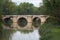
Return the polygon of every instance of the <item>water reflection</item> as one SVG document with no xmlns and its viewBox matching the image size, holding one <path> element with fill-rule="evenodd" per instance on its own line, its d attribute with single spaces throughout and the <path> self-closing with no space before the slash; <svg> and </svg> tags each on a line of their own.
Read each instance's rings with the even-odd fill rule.
<svg viewBox="0 0 60 40">
<path fill-rule="evenodd" d="M 35 31 L 27 33 L 23 33 L 20 31 L 14 31 L 12 32 L 8 30 L 9 31 L 3 32 L 3 40 L 39 40 L 40 37 L 39 34 L 38 30 L 33 30 Z"/>
</svg>

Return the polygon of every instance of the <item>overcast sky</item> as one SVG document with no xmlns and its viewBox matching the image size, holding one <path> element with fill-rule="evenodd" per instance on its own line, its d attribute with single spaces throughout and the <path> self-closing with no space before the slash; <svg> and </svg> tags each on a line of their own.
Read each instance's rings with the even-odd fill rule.
<svg viewBox="0 0 60 40">
<path fill-rule="evenodd" d="M 39 7 L 40 3 L 42 3 L 42 0 L 11 0 L 17 4 L 23 3 L 24 2 L 28 2 L 34 4 L 34 6 Z"/>
</svg>

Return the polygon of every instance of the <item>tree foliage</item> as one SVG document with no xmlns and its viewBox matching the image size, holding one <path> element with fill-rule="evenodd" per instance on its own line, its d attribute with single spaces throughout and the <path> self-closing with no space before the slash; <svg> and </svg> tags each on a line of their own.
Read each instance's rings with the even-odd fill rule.
<svg viewBox="0 0 60 40">
<path fill-rule="evenodd" d="M 42 14 L 51 16 L 55 18 L 56 18 L 56 19 L 60 25 L 60 0 L 43 0 L 43 4 L 44 5 L 40 6 L 40 10 Z"/>
<path fill-rule="evenodd" d="M 17 10 L 18 8 L 18 14 L 26 15 L 37 14 L 38 14 L 38 8 L 36 7 L 33 6 L 35 5 L 28 3 L 24 3 L 26 2 L 22 3 L 18 6 Z"/>
</svg>

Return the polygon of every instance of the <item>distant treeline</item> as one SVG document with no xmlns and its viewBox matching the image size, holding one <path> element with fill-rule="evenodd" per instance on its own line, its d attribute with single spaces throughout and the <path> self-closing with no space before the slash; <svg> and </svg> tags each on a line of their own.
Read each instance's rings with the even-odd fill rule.
<svg viewBox="0 0 60 40">
<path fill-rule="evenodd" d="M 39 8 L 34 6 L 33 4 L 26 2 L 22 3 L 18 5 L 17 5 L 13 2 L 10 0 L 1 0 L 0 2 L 1 8 L 0 6 L 1 14 L 6 15 L 32 15 L 37 14 L 35 15 L 40 14 L 41 14 Z"/>
<path fill-rule="evenodd" d="M 21 3 L 18 5 L 17 5 L 13 2 L 10 0 L 0 0 L 0 16 L 1 14 L 4 15 L 42 15 L 40 14 L 45 15 L 47 15 L 51 16 L 57 20 L 60 25 L 60 0 L 41 0 L 43 1 L 42 5 L 39 6 L 41 7 L 36 7 L 31 3 L 26 2 L 22 3 Z"/>
</svg>

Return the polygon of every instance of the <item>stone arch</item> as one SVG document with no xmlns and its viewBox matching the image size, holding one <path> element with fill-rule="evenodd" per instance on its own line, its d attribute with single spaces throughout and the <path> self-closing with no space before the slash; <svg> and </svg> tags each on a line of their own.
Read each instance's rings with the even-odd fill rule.
<svg viewBox="0 0 60 40">
<path fill-rule="evenodd" d="M 17 22 L 18 26 L 23 27 L 27 26 L 27 22 L 28 23 L 26 18 L 24 17 L 20 17 Z"/>
<path fill-rule="evenodd" d="M 50 18 L 47 18 L 45 23 L 49 23 L 48 24 L 50 23 L 55 25 L 59 23 L 58 22 L 57 19 L 53 17 L 48 17 Z"/>
<path fill-rule="evenodd" d="M 3 24 L 6 26 L 12 27 L 11 26 L 13 23 L 13 19 L 12 21 L 11 17 L 7 17 L 3 19 Z"/>
<path fill-rule="evenodd" d="M 23 17 L 24 18 L 27 20 L 27 25 L 23 27 L 21 27 L 17 24 L 18 25 L 18 29 L 27 29 L 28 27 L 28 31 L 31 27 L 32 29 L 32 20 L 30 15 L 21 15 L 20 17 L 20 14 L 17 18 L 17 23 L 18 21 L 18 19 Z"/>
<path fill-rule="evenodd" d="M 49 18 L 49 16 L 45 15 L 41 15 L 40 17 L 41 21 L 41 25 L 45 23 L 47 18 Z"/>
<path fill-rule="evenodd" d="M 32 20 L 32 24 L 35 28 L 36 27 L 40 26 L 41 22 L 41 21 L 40 17 L 34 17 Z"/>
</svg>

